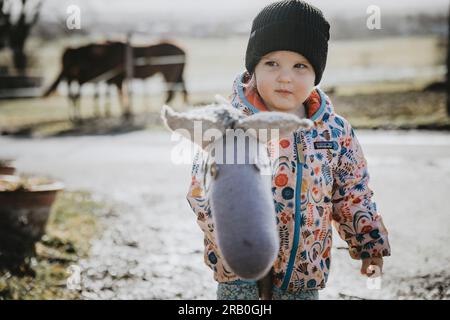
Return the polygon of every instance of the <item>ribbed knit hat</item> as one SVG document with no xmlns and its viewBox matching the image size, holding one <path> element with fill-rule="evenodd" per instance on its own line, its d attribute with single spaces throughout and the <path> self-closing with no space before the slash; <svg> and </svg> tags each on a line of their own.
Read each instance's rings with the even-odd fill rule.
<svg viewBox="0 0 450 320">
<path fill-rule="evenodd" d="M 263 56 L 273 51 L 284 50 L 297 52 L 306 57 L 313 67 L 315 72 L 315 86 L 320 82 L 326 64 L 328 48 L 329 32 L 330 26 L 319 9 L 301 0 L 285 0 L 270 4 L 262 9 L 253 21 L 250 37 L 247 48 L 245 62 L 246 67 L 249 72 L 253 73 L 256 66 Z"/>
</svg>

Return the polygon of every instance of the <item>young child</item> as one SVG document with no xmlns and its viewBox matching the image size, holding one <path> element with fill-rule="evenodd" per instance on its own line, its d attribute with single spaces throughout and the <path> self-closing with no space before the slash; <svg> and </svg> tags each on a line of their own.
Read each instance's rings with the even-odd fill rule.
<svg viewBox="0 0 450 320">
<path fill-rule="evenodd" d="M 330 254 L 332 243 L 332 222 L 341 238 L 348 243 L 350 256 L 361 261 L 361 273 L 369 276 L 375 265 L 381 271 L 384 256 L 390 255 L 387 231 L 372 199 L 373 191 L 368 187 L 369 177 L 366 161 L 360 145 L 350 124 L 342 117 L 336 114 L 329 98 L 318 87 L 326 62 L 330 27 L 320 10 L 300 0 L 286 0 L 267 5 L 254 19 L 245 59 L 246 71 L 235 80 L 230 103 L 247 115 L 262 112 L 278 111 L 291 113 L 313 120 L 314 126 L 308 131 L 297 131 L 279 141 L 279 157 L 273 160 L 272 186 L 280 244 L 279 252 L 271 273 L 272 299 L 318 299 L 318 290 L 324 288 L 330 271 Z M 204 159 L 198 155 L 194 161 L 192 173 L 192 181 L 187 198 L 205 235 L 205 262 L 214 272 L 214 277 L 218 284 L 217 299 L 258 299 L 261 295 L 257 282 L 239 279 L 226 265 L 222 258 L 215 240 L 214 227 L 203 181 Z"/>
</svg>

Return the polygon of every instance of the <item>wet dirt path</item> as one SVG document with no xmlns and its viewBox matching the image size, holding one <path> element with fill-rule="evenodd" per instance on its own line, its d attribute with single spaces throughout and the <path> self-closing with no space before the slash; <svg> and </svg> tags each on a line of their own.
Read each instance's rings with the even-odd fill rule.
<svg viewBox="0 0 450 320">
<path fill-rule="evenodd" d="M 114 214 L 103 217 L 106 227 L 103 234 L 94 242 L 90 259 L 81 262 L 83 289 L 83 296 L 88 299 L 110 298 L 121 299 L 215 299 L 215 286 L 211 271 L 203 264 L 203 244 L 202 235 L 185 198 L 190 178 L 190 164 L 176 165 L 170 161 L 172 149 L 176 142 L 170 142 L 170 133 L 155 130 L 136 132 L 113 136 L 94 136 L 36 139 L 17 139 L 0 137 L 0 157 L 16 157 L 19 171 L 51 175 L 63 181 L 68 189 L 85 189 L 118 205 Z M 327 288 L 321 292 L 321 299 L 340 298 L 344 299 L 359 298 L 371 299 L 384 298 L 423 298 L 450 297 L 448 274 L 446 270 L 450 262 L 450 251 L 445 249 L 450 240 L 450 210 L 445 200 L 450 189 L 450 135 L 445 133 L 383 131 L 379 132 L 362 131 L 357 132 L 368 160 L 371 183 L 378 209 L 382 213 L 389 232 L 393 256 L 387 259 L 380 289 L 370 290 L 365 279 L 359 275 L 359 263 L 350 259 L 342 241 L 335 236 L 331 272 Z"/>
</svg>

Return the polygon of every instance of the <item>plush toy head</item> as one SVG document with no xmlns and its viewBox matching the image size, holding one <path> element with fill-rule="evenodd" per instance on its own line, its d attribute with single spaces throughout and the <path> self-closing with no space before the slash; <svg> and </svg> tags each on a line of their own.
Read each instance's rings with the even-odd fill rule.
<svg viewBox="0 0 450 320">
<path fill-rule="evenodd" d="M 226 263 L 232 271 L 242 279 L 260 279 L 269 271 L 276 258 L 279 248 L 279 239 L 276 224 L 276 216 L 271 189 L 271 168 L 266 146 L 268 140 L 285 136 L 301 128 L 309 128 L 313 123 L 309 120 L 299 118 L 291 114 L 276 112 L 265 112 L 247 116 L 229 104 L 208 106 L 180 114 L 165 105 L 162 110 L 162 119 L 169 129 L 178 132 L 203 148 L 208 154 L 208 162 L 205 174 L 210 176 L 208 195 L 215 228 L 217 243 Z"/>
</svg>

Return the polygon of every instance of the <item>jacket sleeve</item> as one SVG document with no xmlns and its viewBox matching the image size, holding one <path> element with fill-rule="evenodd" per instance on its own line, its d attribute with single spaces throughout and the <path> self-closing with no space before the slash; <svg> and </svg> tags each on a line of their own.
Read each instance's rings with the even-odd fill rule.
<svg viewBox="0 0 450 320">
<path fill-rule="evenodd" d="M 333 223 L 338 231 L 340 237 L 348 243 L 350 256 L 354 259 L 362 259 L 372 257 L 390 256 L 390 246 L 388 240 L 388 233 L 383 223 L 381 215 L 377 212 L 376 205 L 372 200 L 373 192 L 369 187 L 369 177 L 366 160 L 364 156 L 360 145 L 351 126 L 345 121 L 345 131 L 340 141 L 341 143 L 339 156 L 337 166 L 334 173 L 334 182 L 332 204 L 333 202 Z"/>
<path fill-rule="evenodd" d="M 197 151 L 194 157 L 191 174 L 191 179 L 186 198 L 192 210 L 197 217 L 197 222 L 201 229 L 207 234 L 213 233 L 213 225 L 210 207 L 207 195 L 207 189 L 205 179 L 207 156 L 201 151 Z"/>
</svg>

